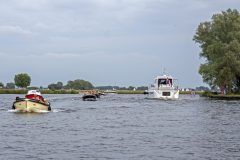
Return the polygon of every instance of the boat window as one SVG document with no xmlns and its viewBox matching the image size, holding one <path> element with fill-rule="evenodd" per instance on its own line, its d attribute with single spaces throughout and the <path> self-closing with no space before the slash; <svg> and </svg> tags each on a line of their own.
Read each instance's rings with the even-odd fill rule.
<svg viewBox="0 0 240 160">
<path fill-rule="evenodd" d="M 165 96 L 170 96 L 170 92 L 163 92 L 162 95 Z"/>
<path fill-rule="evenodd" d="M 166 79 L 159 79 L 158 83 L 161 84 L 167 84 L 166 81 Z"/>
<path fill-rule="evenodd" d="M 168 85 L 166 84 L 172 85 L 172 79 L 159 79 L 158 81 L 158 85 Z"/>
</svg>

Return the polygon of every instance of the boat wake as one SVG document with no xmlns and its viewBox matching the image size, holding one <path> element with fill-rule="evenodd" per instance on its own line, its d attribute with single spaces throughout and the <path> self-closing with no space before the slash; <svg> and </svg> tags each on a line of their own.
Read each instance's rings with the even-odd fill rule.
<svg viewBox="0 0 240 160">
<path fill-rule="evenodd" d="M 11 110 L 6 111 L 8 112 L 19 112 L 17 110 L 11 109 Z"/>
<path fill-rule="evenodd" d="M 19 110 L 10 109 L 12 110 L 8 110 L 7 112 L 18 113 L 48 113 L 52 111 L 39 110 L 32 112 L 18 111 Z"/>
<path fill-rule="evenodd" d="M 61 109 L 53 109 L 52 112 L 55 113 L 61 112 L 65 112 L 65 110 Z"/>
<path fill-rule="evenodd" d="M 146 97 L 145 99 L 149 100 L 162 101 L 178 101 L 178 99 L 174 99 L 162 98 L 154 98 Z"/>
<path fill-rule="evenodd" d="M 55 113 L 62 112 L 67 112 L 67 110 L 61 109 L 54 109 L 51 111 L 40 110 L 32 112 L 28 112 L 20 111 L 12 109 L 8 110 L 7 111 L 7 112 L 14 113 L 47 113 L 51 112 Z"/>
</svg>

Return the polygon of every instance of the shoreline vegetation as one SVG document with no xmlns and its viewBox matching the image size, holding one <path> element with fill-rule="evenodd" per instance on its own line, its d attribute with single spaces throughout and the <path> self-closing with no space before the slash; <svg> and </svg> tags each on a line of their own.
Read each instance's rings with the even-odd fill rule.
<svg viewBox="0 0 240 160">
<path fill-rule="evenodd" d="M 40 89 L 38 90 L 43 94 L 78 94 L 83 93 L 90 90 L 68 90 L 64 89 L 58 90 Z M 0 94 L 26 94 L 29 89 L 0 89 Z M 145 91 L 143 90 L 114 90 L 114 92 L 110 92 L 110 93 L 121 94 L 144 94 Z M 201 94 L 204 92 L 199 91 L 191 92 L 193 91 L 180 91 L 180 94 Z M 106 92 L 103 90 L 98 90 L 101 92 Z"/>
<path fill-rule="evenodd" d="M 203 92 L 203 93 L 199 95 L 202 97 L 204 97 L 212 99 L 227 100 L 240 100 L 240 94 L 234 93 L 236 94 L 230 93 L 232 94 L 222 94 L 215 92 Z"/>
<path fill-rule="evenodd" d="M 231 94 L 223 95 L 216 92 L 191 91 L 180 91 L 180 94 L 197 95 L 208 98 L 212 99 L 227 100 L 240 100 L 240 94 Z M 44 89 L 40 89 L 40 92 L 43 94 L 81 94 L 88 91 L 90 90 L 63 90 L 65 89 L 59 90 L 54 90 Z M 0 94 L 26 94 L 28 90 L 29 89 L 0 89 Z M 110 92 L 110 93 L 119 94 L 144 94 L 144 90 L 115 90 L 114 92 Z M 104 90 L 98 90 L 103 93 L 104 93 Z"/>
<path fill-rule="evenodd" d="M 79 94 L 79 91 L 77 90 L 54 90 L 40 89 L 39 91 L 43 94 Z M 0 89 L 0 94 L 27 94 L 28 90 L 29 89 Z"/>
</svg>

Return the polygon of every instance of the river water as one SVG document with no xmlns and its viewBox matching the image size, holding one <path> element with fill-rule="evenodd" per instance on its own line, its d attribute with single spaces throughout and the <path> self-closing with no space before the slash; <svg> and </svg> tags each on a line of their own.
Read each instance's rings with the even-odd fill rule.
<svg viewBox="0 0 240 160">
<path fill-rule="evenodd" d="M 145 95 L 125 95 L 109 94 L 94 102 L 82 101 L 80 95 L 44 95 L 51 103 L 53 111 L 46 113 L 16 113 L 11 110 L 12 103 L 17 95 L 0 95 L 0 159 L 15 160 L 40 159 L 71 159 L 104 160 L 108 159 L 131 160 L 153 160 L 170 159 L 176 160 L 197 159 L 222 160 L 229 159 L 231 160 L 240 159 L 240 101 L 211 100 L 197 96 L 185 95 L 180 95 L 180 99 L 176 101 L 170 101 L 150 100 L 145 98 Z"/>
</svg>

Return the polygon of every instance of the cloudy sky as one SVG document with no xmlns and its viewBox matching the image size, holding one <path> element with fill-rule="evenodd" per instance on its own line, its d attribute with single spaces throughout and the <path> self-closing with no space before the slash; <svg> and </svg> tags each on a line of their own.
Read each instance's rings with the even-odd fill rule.
<svg viewBox="0 0 240 160">
<path fill-rule="evenodd" d="M 199 57 L 200 48 L 192 40 L 193 36 L 199 23 L 205 21 L 209 21 L 212 15 L 220 12 L 229 8 L 236 9 L 240 9 L 240 0 L 234 0 L 126 0 L 6 0 L 0 0 L 0 55 L 1 59 L 0 68 L 0 82 L 6 83 L 13 81 L 15 74 L 22 73 L 28 73 L 32 78 L 32 86 L 46 86 L 50 83 L 61 81 L 65 84 L 68 80 L 83 79 L 90 81 L 96 86 L 104 85 L 135 86 L 150 85 L 153 81 L 154 77 L 163 73 L 164 67 L 166 72 L 178 78 L 180 87 L 194 87 L 203 85 L 201 77 L 198 73 L 198 69 L 202 60 Z"/>
</svg>

